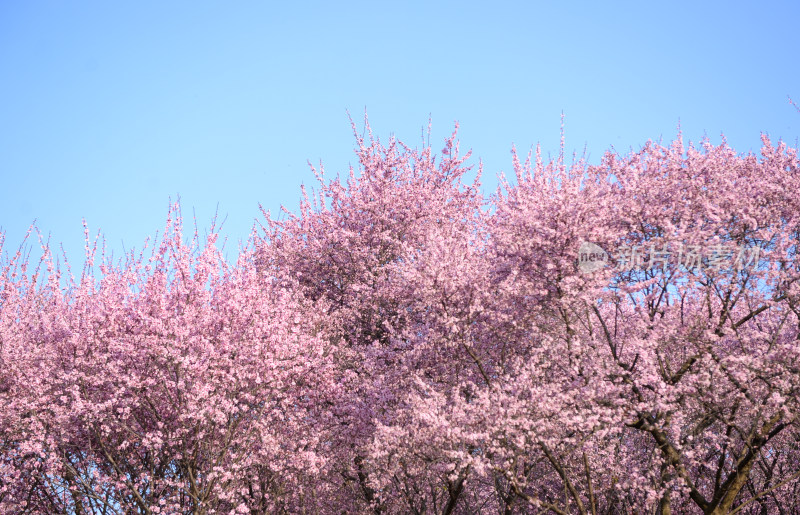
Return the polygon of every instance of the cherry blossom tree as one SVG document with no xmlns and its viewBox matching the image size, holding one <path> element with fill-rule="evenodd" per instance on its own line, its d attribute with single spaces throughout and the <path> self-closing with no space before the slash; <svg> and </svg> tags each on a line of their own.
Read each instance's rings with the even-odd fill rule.
<svg viewBox="0 0 800 515">
<path fill-rule="evenodd" d="M 475 489 L 494 487 L 492 509 L 508 513 L 528 506 L 556 513 L 781 513 L 798 509 L 798 377 L 797 249 L 800 208 L 793 193 L 798 189 L 797 153 L 782 144 L 774 148 L 765 136 L 761 159 L 738 156 L 727 146 L 684 149 L 679 137 L 668 149 L 652 143 L 625 158 L 609 154 L 598 167 L 578 161 L 568 169 L 562 161 L 514 163 L 518 182 L 498 194 L 488 221 L 492 272 L 488 283 L 478 278 L 470 284 L 492 291 L 493 302 L 472 333 L 480 349 L 480 380 L 463 384 L 459 393 L 448 394 L 421 378 L 403 424 L 383 428 L 376 457 L 392 475 L 417 448 L 438 449 L 438 457 L 458 475 L 471 470 Z M 575 263 L 582 241 L 607 249 L 629 249 L 618 256 L 619 266 L 584 274 Z M 637 248 L 649 255 L 639 264 L 632 261 Z M 688 253 L 700 258 L 686 265 Z"/>
<path fill-rule="evenodd" d="M 488 197 L 480 193 L 480 166 L 474 178 L 453 132 L 438 155 L 427 145 L 414 149 L 393 138 L 383 145 L 366 126 L 362 137 L 353 124 L 358 162 L 345 179 L 317 170 L 318 188 L 303 197 L 299 213 L 275 220 L 268 214 L 231 264 L 216 246 L 217 233 L 185 240 L 178 206 L 171 207 L 164 233 L 144 252 L 115 263 L 101 255 L 87 234 L 87 264 L 77 280 L 59 266 L 44 241 L 42 261 L 33 269 L 22 251 L 4 258 L 0 275 L 0 511 L 12 513 L 327 513 L 786 514 L 800 511 L 800 432 L 797 419 L 800 382 L 800 206 L 797 150 L 764 137 L 760 156 L 738 154 L 725 144 L 684 145 L 680 135 L 667 146 L 652 142 L 627 155 L 608 152 L 596 166 L 563 153 L 546 163 L 538 150 L 523 161 L 512 153 L 513 176 Z"/>
<path fill-rule="evenodd" d="M 370 451 L 377 426 L 396 423 L 412 407 L 404 395 L 419 373 L 443 387 L 457 384 L 460 376 L 475 375 L 474 360 L 457 347 L 465 343 L 459 334 L 474 303 L 469 297 L 475 290 L 468 284 L 480 259 L 480 228 L 482 199 L 478 192 L 480 173 L 471 186 L 461 183 L 469 168 L 462 165 L 470 155 L 459 156 L 455 133 L 448 139 L 438 164 L 431 149 L 413 150 L 393 138 L 385 148 L 369 131 L 369 142 L 359 135 L 353 125 L 361 174 L 352 169 L 345 184 L 338 177 L 327 182 L 323 170 L 319 170 L 320 188 L 313 200 L 305 197 L 299 216 L 290 213 L 284 222 L 269 219 L 264 239 L 260 241 L 258 262 L 265 276 L 297 281 L 308 300 L 324 300 L 328 306 L 327 321 L 339 343 L 335 358 L 340 367 L 336 380 L 345 392 L 332 407 L 339 421 L 330 458 L 336 463 L 329 479 L 332 488 L 349 494 L 343 502 L 348 510 L 404 511 L 414 506 L 423 511 L 453 511 L 465 478 L 449 478 L 448 472 L 428 467 L 396 477 L 391 487 L 374 483 L 381 469 L 370 461 Z"/>
<path fill-rule="evenodd" d="M 49 282 L 39 285 L 41 274 L 28 275 L 25 264 L 13 259 L 2 271 L 2 419 L 2 462 L 0 470 L 0 505 L 8 513 L 244 513 L 286 510 L 302 505 L 309 492 L 299 486 L 324 466 L 325 457 L 317 453 L 318 442 L 325 439 L 326 345 L 320 336 L 319 317 L 286 286 L 259 282 L 250 252 L 245 249 L 234 267 L 226 265 L 214 244 L 216 237 L 213 233 L 203 247 L 182 243 L 179 212 L 173 209 L 163 238 L 149 259 L 132 256 L 118 268 L 103 262 L 99 281 L 95 281 L 87 267 L 80 282 L 63 290 L 46 246 L 43 259 L 50 267 Z"/>
</svg>

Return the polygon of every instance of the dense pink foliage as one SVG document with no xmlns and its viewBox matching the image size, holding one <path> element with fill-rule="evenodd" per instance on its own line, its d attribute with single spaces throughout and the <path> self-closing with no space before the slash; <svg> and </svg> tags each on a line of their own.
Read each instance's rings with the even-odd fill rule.
<svg viewBox="0 0 800 515">
<path fill-rule="evenodd" d="M 440 154 L 356 136 L 359 165 L 344 182 L 319 173 L 319 189 L 302 203 L 300 214 L 266 222 L 230 265 L 215 246 L 216 236 L 184 242 L 179 208 L 174 207 L 150 257 L 131 255 L 116 265 L 105 258 L 95 274 L 90 261 L 78 280 L 62 277 L 46 245 L 41 267 L 32 270 L 20 254 L 6 258 L 0 276 L 0 513 L 601 513 L 800 514 L 800 254 L 800 172 L 796 150 L 763 138 L 762 156 L 739 155 L 727 147 L 648 144 L 627 156 L 607 154 L 600 165 L 513 158 L 516 180 L 484 199 L 453 134 Z M 609 265 L 589 272 L 579 266 L 579 248 L 587 242 L 609 252 Z M 626 250 L 649 254 L 650 260 L 617 267 Z M 653 256 L 670 251 L 702 255 L 695 263 Z M 739 259 L 716 260 L 726 248 L 747 250 Z"/>
</svg>

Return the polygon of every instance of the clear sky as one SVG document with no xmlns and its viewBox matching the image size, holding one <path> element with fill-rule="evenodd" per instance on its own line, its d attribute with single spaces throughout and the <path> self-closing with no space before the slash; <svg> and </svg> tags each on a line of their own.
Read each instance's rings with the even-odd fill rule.
<svg viewBox="0 0 800 515">
<path fill-rule="evenodd" d="M 758 151 L 762 131 L 795 145 L 800 133 L 800 114 L 787 99 L 800 103 L 800 2 L 675 1 L 663 2 L 252 2 L 158 1 L 114 2 L 0 0 L 0 224 L 6 234 L 6 251 L 17 248 L 33 219 L 44 234 L 63 244 L 73 265 L 83 260 L 83 217 L 93 232 L 101 228 L 115 256 L 163 228 L 169 199 L 180 196 L 185 218 L 196 212 L 201 229 L 208 226 L 218 205 L 231 258 L 259 215 L 258 203 L 276 213 L 281 204 L 296 211 L 301 183 L 315 183 L 306 161 L 323 162 L 328 173 L 345 172 L 354 159 L 354 140 L 346 113 L 348 109 L 361 128 L 365 107 L 374 131 L 384 141 L 391 134 L 416 147 L 430 115 L 433 122 L 432 144 L 438 150 L 458 119 L 462 148 L 473 148 L 473 163 L 483 160 L 486 193 L 493 191 L 498 171 L 510 172 L 512 142 L 523 152 L 540 141 L 545 155 L 558 153 L 560 117 L 564 111 L 567 152 L 586 150 L 593 164 L 612 146 L 621 152 L 639 148 L 649 139 L 671 141 L 680 122 L 685 138 L 697 141 L 705 135 L 719 145 L 721 133 L 738 152 Z"/>
</svg>

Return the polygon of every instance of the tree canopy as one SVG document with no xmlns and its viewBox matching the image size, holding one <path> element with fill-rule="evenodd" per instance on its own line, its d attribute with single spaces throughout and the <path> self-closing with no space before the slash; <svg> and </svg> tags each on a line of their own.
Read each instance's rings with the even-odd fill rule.
<svg viewBox="0 0 800 515">
<path fill-rule="evenodd" d="M 800 173 L 797 150 L 764 137 L 760 156 L 738 154 L 725 144 L 684 145 L 680 135 L 666 147 L 652 141 L 626 156 L 608 152 L 597 166 L 561 157 L 545 162 L 538 151 L 523 161 L 513 154 L 514 177 L 489 196 L 481 193 L 480 176 L 468 182 L 470 153 L 461 155 L 455 130 L 440 153 L 357 134 L 358 167 L 342 178 L 317 171 L 319 184 L 297 212 L 277 221 L 268 215 L 233 263 L 226 262 L 216 244 L 217 234 L 185 240 L 179 206 L 171 208 L 163 235 L 146 251 L 117 262 L 99 259 L 100 274 L 93 274 L 94 255 L 87 235 L 87 264 L 79 278 L 64 278 L 46 243 L 40 266 L 32 267 L 20 252 L 6 255 L 0 271 L 0 511 L 19 513 L 242 513 L 328 513 L 785 514 L 800 511 L 800 254 Z"/>
</svg>

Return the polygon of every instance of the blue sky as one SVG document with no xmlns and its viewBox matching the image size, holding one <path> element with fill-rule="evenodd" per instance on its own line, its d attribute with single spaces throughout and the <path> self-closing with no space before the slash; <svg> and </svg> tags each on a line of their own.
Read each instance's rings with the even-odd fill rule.
<svg viewBox="0 0 800 515">
<path fill-rule="evenodd" d="M 748 2 L 374 2 L 52 2 L 2 0 L 0 6 L 0 224 L 6 234 L 6 251 L 16 249 L 34 218 L 42 232 L 63 245 L 74 266 L 83 260 L 83 218 L 93 232 L 101 229 L 115 256 L 163 228 L 169 199 L 180 196 L 185 218 L 196 213 L 201 229 L 208 226 L 218 205 L 231 258 L 259 215 L 258 203 L 276 214 L 281 204 L 296 211 L 301 183 L 315 183 L 306 161 L 323 162 L 328 173 L 345 172 L 354 159 L 354 140 L 346 113 L 348 109 L 361 128 L 365 107 L 375 134 L 385 141 L 391 133 L 417 147 L 430 116 L 433 122 L 432 144 L 438 150 L 458 119 L 462 148 L 473 149 L 473 163 L 483 160 L 485 191 L 493 191 L 498 171 L 510 172 L 512 143 L 524 152 L 539 141 L 545 154 L 558 154 L 560 116 L 564 111 L 567 152 L 587 150 L 590 163 L 597 163 L 606 149 L 636 150 L 649 139 L 671 141 L 680 120 L 685 138 L 696 141 L 706 135 L 718 145 L 721 133 L 738 152 L 758 151 L 761 131 L 795 145 L 800 133 L 800 114 L 786 98 L 800 102 L 800 2 Z"/>
</svg>

